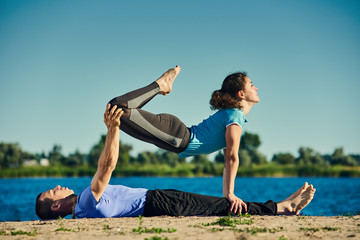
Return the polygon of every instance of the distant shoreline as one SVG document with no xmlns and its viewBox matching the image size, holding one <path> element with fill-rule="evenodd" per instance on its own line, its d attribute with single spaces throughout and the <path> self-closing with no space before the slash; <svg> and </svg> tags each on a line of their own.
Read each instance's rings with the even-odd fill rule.
<svg viewBox="0 0 360 240">
<path fill-rule="evenodd" d="M 338 165 L 334 166 L 328 166 L 306 165 L 302 166 L 290 165 L 266 164 L 262 165 L 253 165 L 249 167 L 239 167 L 237 176 L 240 177 L 360 177 L 360 166 L 354 166 L 354 167 Z M 214 165 L 214 169 L 210 172 L 199 171 L 194 164 L 184 163 L 174 167 L 164 164 L 159 164 L 151 165 L 118 167 L 114 172 L 113 176 L 121 177 L 134 176 L 156 176 L 179 177 L 195 177 L 218 176 L 222 176 L 223 164 L 218 164 Z M 47 167 L 33 166 L 31 167 L 12 168 L 4 169 L 0 169 L 0 178 L 11 178 L 34 177 L 92 177 L 97 169 L 83 166 L 74 168 L 68 167 Z"/>
</svg>

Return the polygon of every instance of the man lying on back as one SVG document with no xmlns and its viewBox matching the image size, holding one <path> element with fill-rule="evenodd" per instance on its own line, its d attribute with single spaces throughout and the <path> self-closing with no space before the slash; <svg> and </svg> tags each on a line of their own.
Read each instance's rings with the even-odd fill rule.
<svg viewBox="0 0 360 240">
<path fill-rule="evenodd" d="M 109 183 L 112 173 L 116 166 L 119 152 L 119 136 L 120 118 L 123 113 L 123 110 L 115 106 L 110 109 L 109 103 L 104 114 L 104 121 L 107 127 L 107 135 L 104 147 L 98 161 L 98 167 L 90 185 L 81 192 L 78 196 L 74 194 L 73 190 L 58 185 L 54 188 L 39 194 L 36 200 L 36 213 L 40 219 L 55 219 L 59 217 L 64 217 L 71 214 L 79 218 L 105 218 L 116 217 L 159 216 L 163 215 L 174 216 L 226 216 L 230 214 L 239 214 L 248 213 L 254 215 L 293 215 L 297 214 L 306 206 L 310 203 L 314 196 L 315 190 L 312 185 L 305 184 L 298 190 L 286 199 L 276 203 L 270 200 L 265 203 L 249 202 L 243 201 L 247 204 L 244 208 L 235 205 L 232 209 L 230 202 L 225 198 L 197 194 L 174 190 L 150 190 L 142 188 L 131 188 L 121 185 L 110 185 Z"/>
</svg>

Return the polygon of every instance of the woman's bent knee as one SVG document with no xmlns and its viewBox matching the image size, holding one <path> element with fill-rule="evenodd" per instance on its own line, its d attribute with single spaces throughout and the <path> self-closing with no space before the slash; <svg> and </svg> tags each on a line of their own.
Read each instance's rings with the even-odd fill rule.
<svg viewBox="0 0 360 240">
<path fill-rule="evenodd" d="M 127 102 L 120 96 L 120 97 L 113 98 L 113 99 L 109 101 L 110 105 L 113 106 L 115 105 L 119 107 L 120 108 L 126 109 L 128 106 Z"/>
</svg>

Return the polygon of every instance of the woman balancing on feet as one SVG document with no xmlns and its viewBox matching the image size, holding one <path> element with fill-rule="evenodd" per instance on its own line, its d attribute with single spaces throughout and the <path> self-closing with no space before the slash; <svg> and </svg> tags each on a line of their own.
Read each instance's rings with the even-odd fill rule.
<svg viewBox="0 0 360 240">
<path fill-rule="evenodd" d="M 259 98 L 257 94 L 258 89 L 253 85 L 246 73 L 242 72 L 235 73 L 226 77 L 222 84 L 221 89 L 213 92 L 210 102 L 211 108 L 218 111 L 198 125 L 188 128 L 183 122 L 173 115 L 167 114 L 153 114 L 142 109 L 142 107 L 154 97 L 159 94 L 165 95 L 171 92 L 173 82 L 181 69 L 178 65 L 176 67 L 167 71 L 158 79 L 149 85 L 113 99 L 109 102 L 112 106 L 116 105 L 125 111 L 121 118 L 121 130 L 134 137 L 140 140 L 151 143 L 163 149 L 173 152 L 178 153 L 181 158 L 202 154 L 208 154 L 223 149 L 225 161 L 223 176 L 223 196 L 229 200 L 231 204 L 230 211 L 236 214 L 241 213 L 243 207 L 245 211 L 247 211 L 245 203 L 234 194 L 234 184 L 239 164 L 238 151 L 240 143 L 240 139 L 243 126 L 246 121 L 245 117 L 252 107 L 254 105 L 259 102 Z"/>
</svg>

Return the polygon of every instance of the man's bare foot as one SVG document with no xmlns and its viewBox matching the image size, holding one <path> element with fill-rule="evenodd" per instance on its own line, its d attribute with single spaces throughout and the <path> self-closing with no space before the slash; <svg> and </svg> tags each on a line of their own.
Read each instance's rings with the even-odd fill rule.
<svg viewBox="0 0 360 240">
<path fill-rule="evenodd" d="M 306 190 L 309 186 L 307 182 L 305 182 L 305 184 L 295 192 L 286 199 L 282 201 L 290 200 L 294 198 L 301 193 Z"/>
<path fill-rule="evenodd" d="M 298 215 L 302 209 L 303 209 L 310 203 L 314 196 L 316 189 L 312 187 L 314 186 L 312 185 L 308 185 L 306 189 L 304 190 L 301 188 L 289 197 L 283 201 L 277 203 L 278 213 L 280 215 Z M 306 186 L 307 182 L 306 184 L 303 186 Z"/>
<path fill-rule="evenodd" d="M 179 73 L 181 69 L 178 65 L 174 68 L 170 69 L 166 72 L 158 79 L 156 81 L 158 84 L 160 88 L 160 92 L 159 93 L 163 95 L 166 95 L 171 92 L 173 82 Z"/>
</svg>

